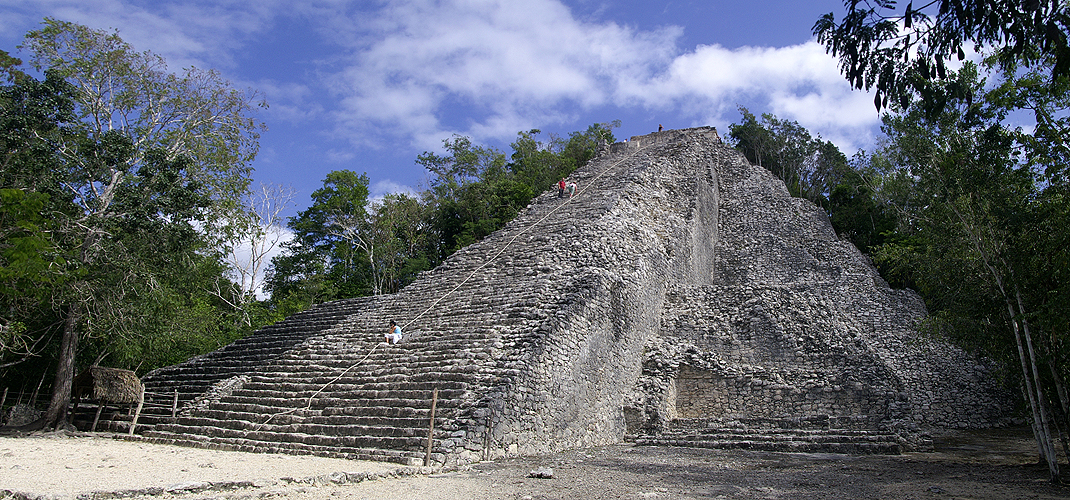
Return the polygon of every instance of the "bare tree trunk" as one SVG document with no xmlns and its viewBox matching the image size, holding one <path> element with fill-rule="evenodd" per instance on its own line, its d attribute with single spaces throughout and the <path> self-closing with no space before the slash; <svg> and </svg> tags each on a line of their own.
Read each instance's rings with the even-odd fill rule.
<svg viewBox="0 0 1070 500">
<path fill-rule="evenodd" d="M 81 317 L 81 313 L 78 304 L 74 304 L 67 315 L 60 347 L 59 358 L 53 387 L 52 396 L 49 407 L 44 418 L 44 427 L 62 428 L 66 421 L 68 406 L 71 396 L 74 374 L 74 364 L 78 341 L 77 325 Z"/>
<path fill-rule="evenodd" d="M 1047 363 L 1050 370 L 1057 393 L 1059 397 L 1062 421 L 1061 422 L 1059 436 L 1064 452 L 1070 465 L 1070 442 L 1067 435 L 1070 430 L 1070 401 L 1068 401 L 1068 397 L 1065 385 L 1055 366 L 1055 363 Z"/>
<path fill-rule="evenodd" d="M 1051 482 L 1056 483 L 1060 482 L 1057 458 L 1055 452 L 1043 395 L 1037 374 L 1031 341 L 1027 334 L 1023 335 L 1023 328 L 1020 328 L 1017 315 L 1011 301 L 1007 299 L 1006 304 L 1014 332 L 1023 374 L 1023 382 L 1032 414 L 1033 429 L 1038 445 L 1041 459 L 1048 463 Z M 1027 342 L 1022 342 L 1024 336 Z"/>
<path fill-rule="evenodd" d="M 1012 305 L 1007 301 L 1008 312 L 1011 316 L 1011 322 L 1018 350 L 1023 377 L 1023 391 L 1028 401 L 1030 410 L 1032 414 L 1031 425 L 1038 447 L 1038 451 L 1042 460 L 1046 460 L 1046 447 L 1044 443 L 1043 431 L 1040 427 L 1041 420 L 1038 413 L 1038 407 L 1035 394 L 1033 387 L 1034 382 L 1030 374 L 1027 358 L 1019 326 L 1014 317 L 1014 311 Z"/>
<path fill-rule="evenodd" d="M 982 244 L 982 239 L 959 210 L 952 205 L 952 209 L 969 235 L 974 246 L 991 276 L 1005 303 L 1016 341 L 1023 374 L 1023 380 L 1032 412 L 1034 434 L 1037 439 L 1041 458 L 1048 463 L 1051 482 L 1059 484 L 1060 478 L 1057 457 L 1054 447 L 1047 407 L 1037 367 L 1036 358 L 1020 292 L 1015 285 L 1015 297 L 1011 296 L 1000 272 L 996 270 L 991 258 Z M 1013 269 L 996 256 L 1012 274 L 1013 279 Z"/>
<path fill-rule="evenodd" d="M 1022 329 L 1029 355 L 1035 386 L 1041 419 L 1041 426 L 1045 435 L 1045 442 L 1047 459 L 1053 483 L 1060 483 L 1060 478 L 1057 456 L 1054 446 L 1054 440 L 1051 435 L 1051 423 L 1046 398 L 1043 393 L 1037 363 L 1036 356 L 1028 321 L 1025 319 L 1020 292 L 1016 288 L 1016 298 L 1021 316 Z"/>
</svg>

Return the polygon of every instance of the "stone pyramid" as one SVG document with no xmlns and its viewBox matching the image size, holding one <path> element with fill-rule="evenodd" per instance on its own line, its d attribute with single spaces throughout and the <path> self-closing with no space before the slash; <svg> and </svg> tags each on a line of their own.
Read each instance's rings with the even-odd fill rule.
<svg viewBox="0 0 1070 500">
<path fill-rule="evenodd" d="M 808 201 L 790 197 L 782 182 L 722 144 L 713 127 L 658 132 L 613 145 L 569 178 L 580 186 L 575 198 L 559 198 L 555 190 L 542 194 L 507 227 L 460 251 L 397 294 L 325 303 L 219 350 L 146 375 L 146 390 L 180 401 L 176 416 L 165 411 L 152 417 L 143 439 L 231 449 L 315 454 L 397 462 L 451 464 L 623 442 L 764 449 L 895 453 L 906 447 L 924 446 L 923 432 L 934 427 L 973 428 L 997 425 L 1006 415 L 1006 398 L 990 378 L 990 367 L 952 346 L 917 334 L 913 325 L 926 314 L 921 299 L 911 292 L 890 289 L 859 251 L 836 236 L 823 212 Z M 404 326 L 405 340 L 395 345 L 381 343 L 390 319 Z"/>
</svg>

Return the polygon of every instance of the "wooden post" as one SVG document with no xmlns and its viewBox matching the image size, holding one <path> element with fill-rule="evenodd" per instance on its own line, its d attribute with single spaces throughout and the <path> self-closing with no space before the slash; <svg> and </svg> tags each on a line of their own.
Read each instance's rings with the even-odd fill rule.
<svg viewBox="0 0 1070 500">
<path fill-rule="evenodd" d="M 30 404 L 32 406 L 35 408 L 37 407 L 37 396 L 45 378 L 47 372 L 43 372 L 38 384 L 36 388 L 31 395 Z"/>
<path fill-rule="evenodd" d="M 133 436 L 139 416 L 142 409 L 145 397 L 145 390 L 143 385 L 142 385 L 139 397 L 137 408 L 135 412 L 130 426 L 128 436 Z"/>
<path fill-rule="evenodd" d="M 491 407 L 487 415 L 485 422 L 485 431 L 483 439 L 483 447 L 482 454 L 483 460 L 490 460 L 490 455 L 489 450 L 491 433 L 492 433 L 493 407 Z"/>
<path fill-rule="evenodd" d="M 0 411 L 2 411 L 3 406 L 6 401 L 6 400 L 8 393 L 8 389 L 10 388 L 5 387 L 2 398 L 0 398 Z M 2 418 L 2 415 L 0 415 L 0 418 Z"/>
<path fill-rule="evenodd" d="M 175 418 L 177 414 L 178 398 L 179 400 L 178 390 L 176 389 L 175 388 L 174 393 L 172 408 L 172 418 Z"/>
<path fill-rule="evenodd" d="M 433 398 L 430 413 L 430 417 L 428 438 L 426 455 L 425 460 L 425 467 L 430 465 L 433 436 L 435 415 L 436 405 L 437 405 L 438 391 L 437 386 L 433 392 Z"/>
<path fill-rule="evenodd" d="M 75 418 L 81 399 L 81 395 L 77 393 L 72 394 L 73 401 L 73 405 L 71 409 L 68 414 L 69 420 L 70 425 L 75 426 Z"/>
<path fill-rule="evenodd" d="M 97 400 L 98 408 L 93 422 L 91 428 L 91 432 L 95 432 L 99 418 L 103 408 L 104 404 L 104 400 Z"/>
</svg>

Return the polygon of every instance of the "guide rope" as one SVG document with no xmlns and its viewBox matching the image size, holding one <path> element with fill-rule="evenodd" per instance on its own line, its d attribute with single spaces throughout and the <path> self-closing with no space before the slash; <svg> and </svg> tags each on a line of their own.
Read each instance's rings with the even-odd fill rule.
<svg viewBox="0 0 1070 500">
<path fill-rule="evenodd" d="M 626 155 L 601 171 L 574 194 L 548 212 L 539 220 L 521 230 L 510 239 L 492 256 L 474 270 L 463 280 L 451 290 L 434 301 L 420 313 L 408 321 L 402 329 L 406 328 L 428 312 L 436 307 L 438 303 L 458 290 L 483 269 L 492 263 L 514 243 L 516 239 L 538 226 L 557 211 L 571 202 L 573 198 L 577 197 L 589 188 L 591 184 L 600 179 L 604 174 L 618 165 L 633 155 Z M 650 145 L 646 145 L 636 150 L 633 154 L 637 154 Z"/>
<path fill-rule="evenodd" d="M 564 202 L 557 205 L 538 220 L 519 231 L 511 238 L 491 257 L 471 272 L 468 276 L 449 291 L 439 297 L 421 312 L 404 324 L 403 330 L 434 308 L 443 300 L 457 291 L 487 266 L 492 263 L 520 237 L 536 227 L 585 191 L 608 172 L 616 167 L 626 160 L 641 152 L 650 146 L 661 143 L 661 140 L 654 140 L 649 144 L 641 146 L 632 153 L 623 155 L 620 159 L 603 169 L 588 181 Z M 275 416 L 288 414 L 300 410 L 310 410 L 313 399 L 329 386 L 340 379 L 350 371 L 368 359 L 378 346 L 387 344 L 385 341 L 374 344 L 367 354 L 357 362 L 351 365 L 308 397 L 306 406 L 302 408 L 297 407 L 271 415 L 265 422 L 258 424 L 258 428 L 270 422 Z"/>
</svg>

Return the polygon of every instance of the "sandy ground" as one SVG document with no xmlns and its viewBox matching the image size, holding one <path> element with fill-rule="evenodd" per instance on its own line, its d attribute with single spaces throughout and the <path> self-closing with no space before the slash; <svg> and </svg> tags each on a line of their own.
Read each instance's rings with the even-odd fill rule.
<svg viewBox="0 0 1070 500">
<path fill-rule="evenodd" d="M 298 456 L 215 451 L 127 441 L 100 434 L 43 434 L 22 438 L 0 437 L 0 498 L 39 499 L 171 498 L 178 500 L 225 499 L 476 499 L 690 499 L 933 498 L 947 499 L 1070 498 L 1070 487 L 1049 484 L 1046 467 L 1037 465 L 1031 437 L 1023 430 L 1004 430 L 936 437 L 936 452 L 885 456 L 779 453 L 650 447 L 613 446 L 475 464 L 449 470 L 414 468 L 389 464 Z M 537 470 L 550 478 L 534 477 Z"/>
</svg>

